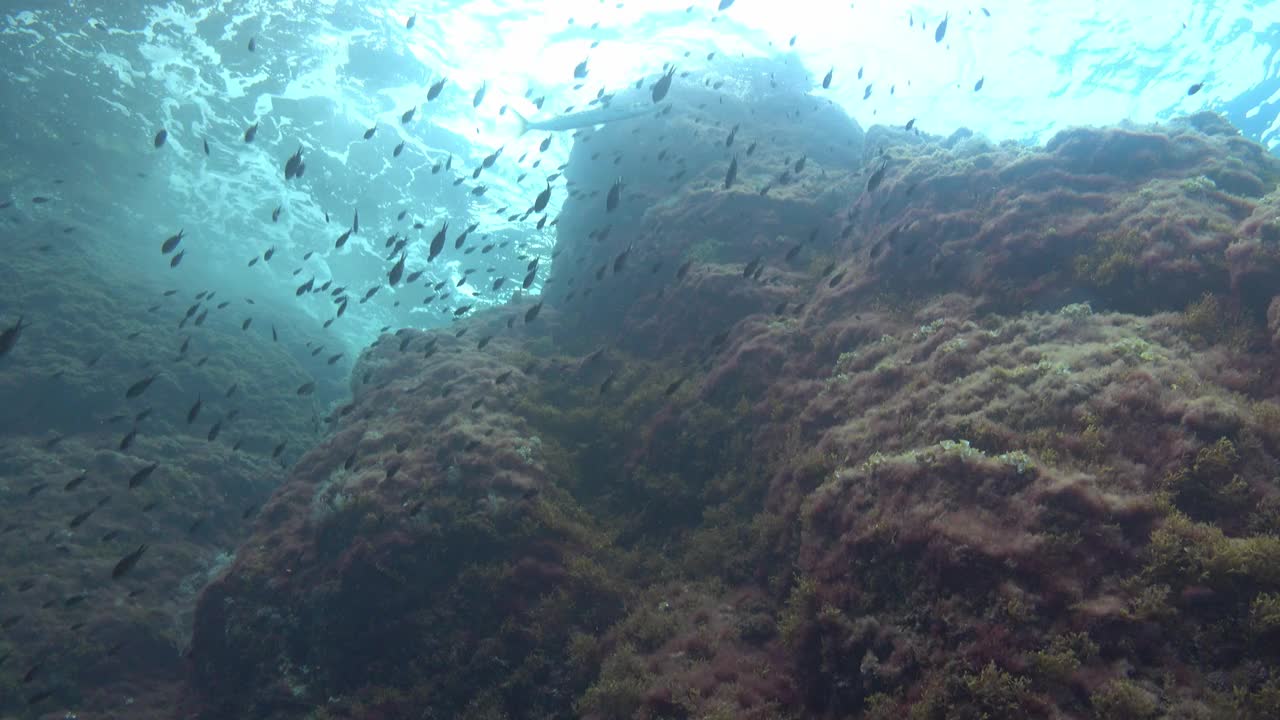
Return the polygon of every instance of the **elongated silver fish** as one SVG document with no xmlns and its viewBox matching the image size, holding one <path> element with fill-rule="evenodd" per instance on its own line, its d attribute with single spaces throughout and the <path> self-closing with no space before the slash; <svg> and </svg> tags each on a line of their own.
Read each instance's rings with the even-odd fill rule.
<svg viewBox="0 0 1280 720">
<path fill-rule="evenodd" d="M 654 106 L 631 106 L 624 108 L 601 107 L 542 120 L 532 121 L 526 118 L 517 111 L 511 109 L 519 123 L 519 134 L 523 134 L 531 130 L 538 130 L 555 132 L 585 128 L 638 117 L 655 112 Z"/>
</svg>

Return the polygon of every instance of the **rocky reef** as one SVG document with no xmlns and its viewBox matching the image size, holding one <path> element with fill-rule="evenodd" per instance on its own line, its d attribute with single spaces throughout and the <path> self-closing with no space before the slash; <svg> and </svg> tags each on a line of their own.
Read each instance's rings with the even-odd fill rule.
<svg viewBox="0 0 1280 720">
<path fill-rule="evenodd" d="M 201 718 L 918 718 L 1268 718 L 1280 714 L 1280 503 L 1277 470 L 1280 453 L 1280 162 L 1209 114 L 1157 126 L 1066 130 L 1041 149 L 875 126 L 865 132 L 831 107 L 804 100 L 798 117 L 767 110 L 796 104 L 677 85 L 667 114 L 603 127 L 576 138 L 554 264 L 535 319 L 528 298 L 484 311 L 447 329 L 387 334 L 361 357 L 329 434 L 293 466 L 230 565 L 199 598 L 184 706 Z M 621 175 L 620 203 L 610 211 L 604 198 Z"/>
<path fill-rule="evenodd" d="M 203 305 L 209 316 L 179 324 L 195 290 L 183 288 L 169 295 L 111 259 L 110 237 L 92 229 L 33 220 L 17 223 L 6 216 L 0 274 L 12 294 L 6 298 L 5 328 L 23 316 L 21 337 L 0 356 L 0 594 L 0 714 L 42 718 L 58 707 L 86 709 L 83 717 L 170 718 L 198 590 L 231 561 L 231 552 L 247 534 L 249 519 L 284 477 L 283 466 L 298 454 L 286 448 L 272 456 L 281 442 L 302 450 L 317 433 L 312 402 L 295 394 L 307 375 L 281 346 L 254 341 L 229 310 Z M 145 544 L 145 554 L 130 573 L 114 573 L 116 562 Z M 130 386 L 149 376 L 155 379 L 137 397 L 127 397 Z"/>
</svg>

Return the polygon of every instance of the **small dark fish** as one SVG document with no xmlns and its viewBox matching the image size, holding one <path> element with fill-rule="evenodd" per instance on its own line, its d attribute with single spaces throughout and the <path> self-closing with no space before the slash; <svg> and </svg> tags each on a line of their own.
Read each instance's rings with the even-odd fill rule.
<svg viewBox="0 0 1280 720">
<path fill-rule="evenodd" d="M 167 254 L 176 249 L 178 245 L 184 237 L 184 229 L 178 233 L 167 238 L 162 244 L 162 254 Z"/>
<path fill-rule="evenodd" d="M 676 280 L 683 280 L 692 266 L 693 260 L 688 260 L 678 268 L 676 275 Z"/>
<path fill-rule="evenodd" d="M 49 202 L 50 200 L 49 198 L 42 196 L 36 196 L 31 199 L 32 204 L 44 204 Z"/>
<path fill-rule="evenodd" d="M 25 328 L 30 326 L 30 323 L 24 324 L 22 315 L 16 323 L 3 331 L 0 335 L 0 358 L 12 351 L 21 335 L 21 331 Z"/>
<path fill-rule="evenodd" d="M 607 212 L 611 212 L 617 208 L 620 202 L 620 195 L 622 187 L 622 179 L 619 177 L 611 187 L 608 193 L 606 201 L 606 208 Z"/>
<path fill-rule="evenodd" d="M 273 342 L 274 342 L 278 341 L 278 337 L 276 329 L 275 328 L 273 324 L 272 327 L 272 338 Z"/>
<path fill-rule="evenodd" d="M 407 20 L 405 25 L 406 29 L 412 29 L 416 22 L 416 14 L 412 14 Z"/>
<path fill-rule="evenodd" d="M 258 129 L 258 123 L 255 123 L 248 128 L 247 128 L 244 134 L 244 143 L 252 143 L 255 137 Z"/>
<path fill-rule="evenodd" d="M 274 447 L 272 454 L 272 458 L 277 458 L 283 453 L 289 441 L 285 440 L 287 441 L 283 441 Z"/>
<path fill-rule="evenodd" d="M 210 149 L 207 140 L 203 140 L 203 146 L 204 152 L 208 157 L 210 154 Z"/>
<path fill-rule="evenodd" d="M 406 143 L 402 141 L 394 148 L 393 153 L 393 157 L 399 157 L 403 151 Z"/>
<path fill-rule="evenodd" d="M 1190 96 L 1194 95 L 1200 91 L 1204 87 L 1204 82 L 1197 82 L 1189 87 L 1187 91 L 1187 95 Z"/>
<path fill-rule="evenodd" d="M 306 382 L 297 389 L 297 395 L 302 396 L 312 395 L 316 387 L 314 382 Z"/>
<path fill-rule="evenodd" d="M 669 396 L 678 390 L 681 385 L 685 382 L 685 378 L 681 378 L 669 384 L 664 391 L 664 396 Z"/>
<path fill-rule="evenodd" d="M 796 257 L 803 247 L 803 243 L 799 243 L 788 251 L 784 258 L 785 261 L 791 261 Z"/>
<path fill-rule="evenodd" d="M 888 163 L 886 159 L 871 175 L 868 179 L 866 189 L 867 193 L 872 192 L 879 187 L 884 178 Z"/>
<path fill-rule="evenodd" d="M 668 70 L 654 85 L 651 91 L 651 95 L 652 99 L 655 104 L 661 102 L 667 94 L 671 86 L 672 80 L 676 71 L 676 66 L 672 65 Z"/>
<path fill-rule="evenodd" d="M 838 285 L 845 275 L 845 270 L 832 276 L 828 283 L 828 288 L 833 288 Z"/>
<path fill-rule="evenodd" d="M 33 485 L 27 492 L 27 497 L 33 497 L 48 487 L 48 483 L 43 482 Z"/>
<path fill-rule="evenodd" d="M 487 87 L 487 82 L 482 82 L 481 87 L 476 92 L 473 98 L 473 107 L 478 108 L 485 98 Z"/>
<path fill-rule="evenodd" d="M 88 478 L 87 473 L 84 473 L 67 482 L 64 486 L 64 491 L 69 491 L 73 490 L 82 484 Z"/>
<path fill-rule="evenodd" d="M 939 43 L 944 39 L 947 29 L 949 17 L 949 12 L 944 17 L 944 19 L 938 26 L 935 31 L 935 42 Z"/>
<path fill-rule="evenodd" d="M 598 392 L 599 396 L 605 394 L 612 386 L 616 377 L 616 370 L 615 372 L 611 372 L 599 386 Z"/>
<path fill-rule="evenodd" d="M 128 399 L 136 398 L 144 393 L 158 377 L 158 373 L 136 382 L 127 389 L 125 396 Z"/>
<path fill-rule="evenodd" d="M 358 208 L 354 210 L 353 217 L 353 221 L 351 229 L 353 234 L 359 234 L 359 221 Z"/>
<path fill-rule="evenodd" d="M 250 317 L 245 319 L 242 323 L 242 331 L 247 331 L 251 325 L 253 318 Z"/>
<path fill-rule="evenodd" d="M 625 268 L 626 261 L 632 248 L 629 246 L 617 256 L 613 264 L 613 270 L 614 274 L 622 272 Z"/>
<path fill-rule="evenodd" d="M 351 234 L 351 230 L 349 229 L 340 235 L 335 244 L 335 249 L 340 249 L 345 245 L 349 238 Z"/>
<path fill-rule="evenodd" d="M 272 258 L 276 250 L 275 246 L 272 246 L 265 251 L 264 250 L 263 258 L 264 262 L 269 262 Z"/>
<path fill-rule="evenodd" d="M 194 404 L 192 405 L 187 414 L 187 425 L 193 424 L 198 417 L 202 406 L 202 400 L 199 395 Z"/>
<path fill-rule="evenodd" d="M 131 571 L 136 565 L 142 556 L 148 548 L 148 545 L 142 544 L 134 551 L 126 555 L 117 562 L 113 568 L 111 575 L 113 579 L 119 579 Z"/>
<path fill-rule="evenodd" d="M 588 73 L 588 60 L 585 59 L 576 65 L 574 71 L 574 78 L 579 79 L 583 79 L 587 77 Z"/>
<path fill-rule="evenodd" d="M 165 145 L 167 138 L 167 130 L 161 128 L 154 137 L 154 147 L 158 149 Z"/>
<path fill-rule="evenodd" d="M 439 96 L 446 82 L 447 78 L 442 78 L 437 82 L 429 87 L 427 95 L 428 101 L 432 101 Z"/>
<path fill-rule="evenodd" d="M 69 521 L 68 526 L 71 530 L 77 528 L 85 522 L 99 507 L 95 506 L 78 514 Z"/>
<path fill-rule="evenodd" d="M 278 222 L 278 219 L 282 211 L 282 206 L 277 206 L 272 213 L 272 223 Z"/>
<path fill-rule="evenodd" d="M 144 467 L 137 471 L 129 478 L 128 487 L 132 489 L 140 485 L 150 477 L 158 467 L 158 462 Z"/>
<path fill-rule="evenodd" d="M 905 130 L 910 131 L 914 126 L 916 119 L 912 117 L 906 124 L 904 128 Z"/>
<path fill-rule="evenodd" d="M 533 213 L 539 213 L 544 211 L 549 202 L 551 194 L 551 187 L 549 182 L 547 182 L 545 190 L 539 193 L 535 201 L 533 208 Z"/>
<path fill-rule="evenodd" d="M 210 443 L 216 440 L 220 432 L 222 424 L 222 420 L 220 419 L 216 421 L 207 434 L 207 439 Z"/>
<path fill-rule="evenodd" d="M 736 154 L 732 159 L 726 174 L 724 182 L 724 189 L 730 189 L 732 186 L 736 178 L 738 166 L 738 160 Z"/>
<path fill-rule="evenodd" d="M 251 37 L 248 43 L 248 52 L 255 52 L 256 48 L 256 38 Z"/>
<path fill-rule="evenodd" d="M 742 272 L 742 276 L 745 278 L 750 277 L 762 266 L 763 256 L 758 256 L 747 264 Z"/>
<path fill-rule="evenodd" d="M 428 261 L 432 261 L 442 252 L 446 237 L 448 225 L 448 221 L 446 220 L 439 231 L 433 238 L 430 245 Z"/>
<path fill-rule="evenodd" d="M 170 261 L 170 268 L 176 268 L 180 264 L 185 255 L 185 249 L 172 256 L 174 257 Z"/>
<path fill-rule="evenodd" d="M 542 307 L 542 301 L 528 308 L 524 316 L 524 321 L 526 324 L 531 322 L 536 319 Z"/>
<path fill-rule="evenodd" d="M 824 77 L 822 83 L 822 87 L 829 90 L 833 76 L 834 68 L 831 68 L 828 72 Z"/>
<path fill-rule="evenodd" d="M 133 443 L 137 434 L 137 428 L 133 428 L 129 433 L 124 436 L 119 444 L 118 449 L 122 452 L 128 449 Z"/>
<path fill-rule="evenodd" d="M 980 91 L 984 85 L 985 77 L 981 77 L 975 84 L 973 88 L 975 92 Z"/>
<path fill-rule="evenodd" d="M 407 257 L 407 253 L 401 255 L 400 259 L 393 267 L 389 274 L 389 283 L 394 287 L 399 283 L 403 275 L 405 264 Z"/>
<path fill-rule="evenodd" d="M 368 129 L 364 132 L 363 137 L 366 140 L 370 140 L 375 134 L 377 129 L 376 125 Z"/>
</svg>

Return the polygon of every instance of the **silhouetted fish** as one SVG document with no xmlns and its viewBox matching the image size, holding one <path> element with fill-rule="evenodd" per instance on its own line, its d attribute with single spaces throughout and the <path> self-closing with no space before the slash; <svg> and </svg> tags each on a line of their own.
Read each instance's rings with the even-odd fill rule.
<svg viewBox="0 0 1280 720">
<path fill-rule="evenodd" d="M 0 357 L 3 357 L 12 351 L 20 337 L 23 329 L 30 326 L 30 323 L 24 324 L 22 315 L 16 323 L 3 331 L 0 335 Z"/>
<path fill-rule="evenodd" d="M 606 201 L 606 208 L 607 212 L 611 212 L 617 208 L 620 202 L 620 194 L 622 186 L 622 179 L 620 176 L 611 187 L 608 193 Z"/>
<path fill-rule="evenodd" d="M 183 228 L 180 232 L 167 238 L 162 244 L 162 254 L 167 254 L 171 252 L 176 248 L 183 238 L 185 230 Z"/>
<path fill-rule="evenodd" d="M 136 382 L 127 389 L 125 396 L 127 398 L 135 398 L 143 394 L 158 377 L 158 373 Z"/>
<path fill-rule="evenodd" d="M 655 104 L 661 102 L 667 94 L 671 86 L 672 80 L 676 71 L 676 65 L 671 65 L 667 72 L 655 83 L 651 91 L 651 95 L 652 99 Z"/>
<path fill-rule="evenodd" d="M 134 551 L 126 555 L 117 562 L 113 568 L 111 575 L 113 579 L 119 579 L 131 571 L 136 565 L 142 556 L 148 548 L 148 545 L 142 544 Z"/>
<path fill-rule="evenodd" d="M 158 467 L 158 462 L 144 467 L 137 471 L 129 478 L 128 487 L 132 489 L 140 485 L 148 479 Z"/>
</svg>

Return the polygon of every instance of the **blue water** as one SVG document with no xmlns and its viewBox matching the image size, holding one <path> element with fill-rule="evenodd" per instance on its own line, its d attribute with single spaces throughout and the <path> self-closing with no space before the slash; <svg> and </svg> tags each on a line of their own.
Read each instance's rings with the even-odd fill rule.
<svg viewBox="0 0 1280 720">
<path fill-rule="evenodd" d="M 1280 20 L 1276 2 L 1168 2 L 1154 15 L 1150 2 L 785 3 L 740 0 L 721 12 L 714 2 L 483 2 L 430 3 L 262 2 L 172 3 L 36 3 L 6 13 L 0 25 L 4 130 L 0 144 L 11 163 L 0 184 L 19 219 L 83 225 L 94 239 L 85 245 L 163 283 L 176 277 L 156 246 L 180 227 L 188 232 L 182 282 L 296 305 L 319 325 L 334 315 L 334 296 L 322 292 L 295 299 L 294 290 L 311 276 L 357 298 L 385 281 L 392 262 L 384 242 L 393 232 L 409 238 L 406 272 L 426 270 L 414 288 L 384 289 L 334 323 L 328 332 L 354 352 L 387 326 L 433 327 L 448 323 L 457 304 L 504 302 L 518 283 L 487 293 L 494 277 L 519 278 L 529 257 L 551 255 L 555 225 L 534 229 L 536 217 L 507 219 L 527 209 L 571 148 L 572 134 L 555 132 L 545 153 L 537 151 L 544 132 L 519 136 L 512 109 L 539 120 L 641 82 L 650 86 L 669 62 L 696 80 L 715 81 L 728 59 L 778 57 L 792 73 L 784 80 L 838 104 L 864 126 L 915 121 L 920 130 L 942 136 L 965 126 L 997 140 L 1041 142 L 1071 124 L 1148 123 L 1205 108 L 1223 110 L 1251 136 L 1273 148 L 1280 144 Z M 473 223 L 471 256 L 450 252 L 428 265 L 427 242 L 446 219 L 452 238 Z M 450 304 L 421 305 L 439 281 L 455 287 L 468 269 L 474 271 Z M 304 148 L 305 176 L 286 182 L 281 167 L 298 147 Z M 359 210 L 361 230 L 341 250 L 334 243 Z M 499 147 L 501 157 L 476 180 L 471 171 Z M 547 212 L 552 220 L 566 194 L 557 186 Z M 439 98 L 427 102 L 428 87 L 445 78 Z M 260 129 L 251 145 L 241 138 L 255 121 Z M 168 143 L 157 151 L 152 138 L 164 127 Z M 587 78 L 575 79 L 574 67 L 587 59 Z M 247 264 L 273 246 L 273 261 Z M 33 207 L 35 195 L 53 195 L 55 202 Z M 935 43 L 938 24 L 946 17 L 947 33 Z M 828 70 L 834 75 L 829 89 L 817 85 Z M 401 124 L 402 112 L 417 107 L 413 121 Z M 451 170 L 432 173 L 452 155 Z"/>
</svg>

